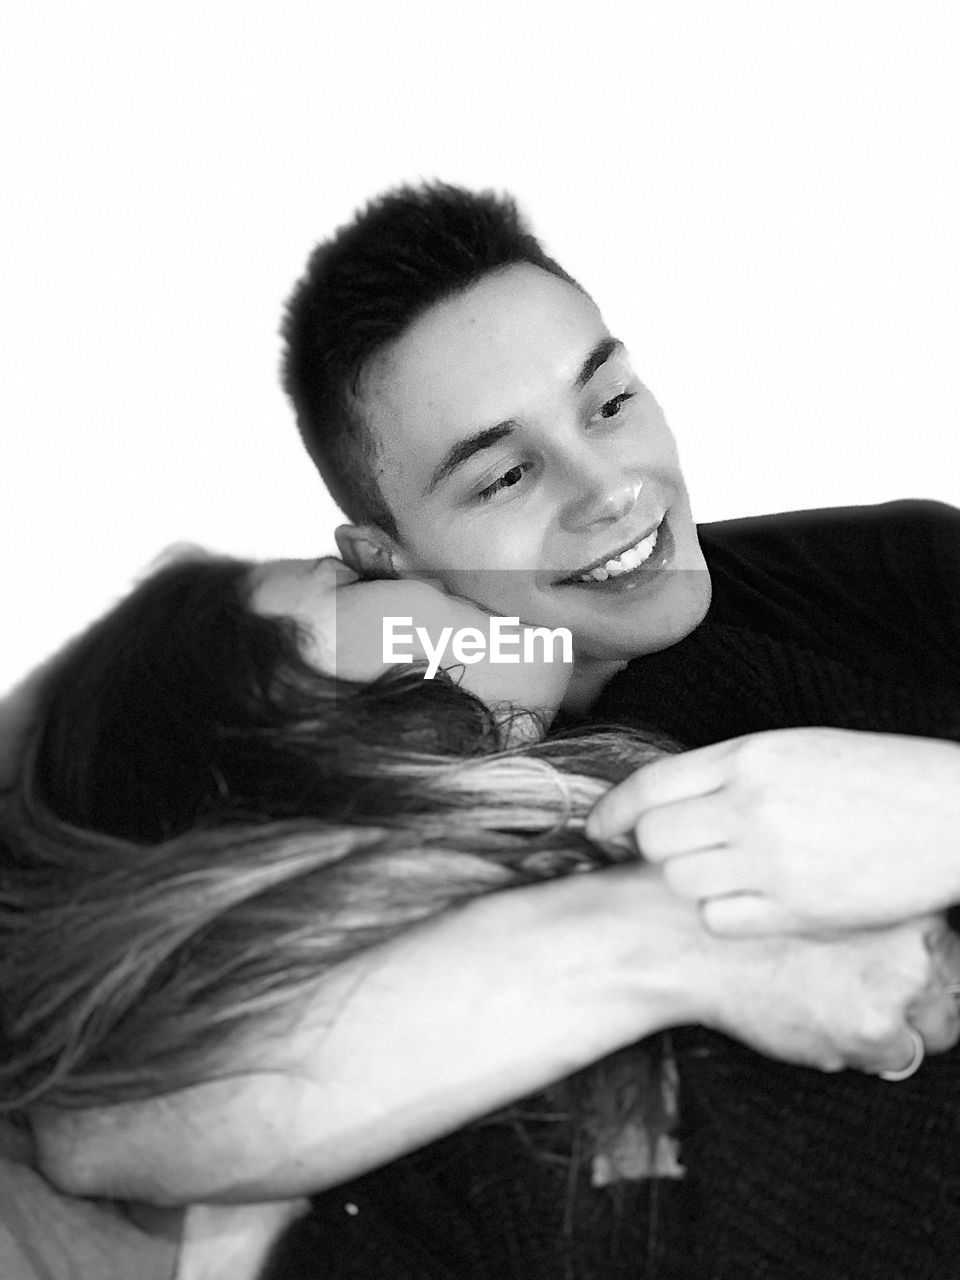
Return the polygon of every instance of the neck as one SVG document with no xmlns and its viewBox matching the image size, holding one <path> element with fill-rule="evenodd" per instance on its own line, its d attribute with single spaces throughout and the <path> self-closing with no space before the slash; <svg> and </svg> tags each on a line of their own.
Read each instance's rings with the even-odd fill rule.
<svg viewBox="0 0 960 1280">
<path fill-rule="evenodd" d="M 627 665 L 626 659 L 585 659 L 577 663 L 562 705 L 564 710 L 578 714 L 583 714 L 588 712 L 610 679 Z"/>
</svg>

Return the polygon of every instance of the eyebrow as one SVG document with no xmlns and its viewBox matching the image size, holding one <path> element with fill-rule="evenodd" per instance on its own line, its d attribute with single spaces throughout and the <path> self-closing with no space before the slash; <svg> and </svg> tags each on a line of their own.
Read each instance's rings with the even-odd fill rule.
<svg viewBox="0 0 960 1280">
<path fill-rule="evenodd" d="M 624 348 L 622 341 L 612 337 L 607 337 L 599 342 L 583 363 L 575 381 L 575 390 L 581 390 L 590 380 L 599 369 L 613 355 L 622 352 Z"/>
<path fill-rule="evenodd" d="M 455 443 L 436 467 L 423 493 L 424 498 L 434 491 L 440 483 L 478 452 L 493 446 L 506 437 L 512 434 L 518 425 L 515 419 L 508 419 L 494 426 L 483 429 Z M 608 336 L 600 341 L 585 359 L 574 381 L 574 390 L 581 391 L 598 370 L 615 354 L 623 351 L 623 343 L 618 339 Z"/>
</svg>

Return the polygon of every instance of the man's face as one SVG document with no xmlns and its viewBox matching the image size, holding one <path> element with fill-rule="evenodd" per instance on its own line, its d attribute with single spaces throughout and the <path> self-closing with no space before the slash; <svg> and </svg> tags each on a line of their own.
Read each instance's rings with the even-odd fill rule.
<svg viewBox="0 0 960 1280">
<path fill-rule="evenodd" d="M 521 264 L 488 276 L 468 290 L 436 305 L 368 364 L 361 386 L 360 407 L 378 445 L 377 474 L 382 493 L 399 526 L 396 565 L 403 571 L 435 574 L 449 590 L 475 600 L 493 613 L 538 625 L 571 629 L 576 658 L 621 659 L 666 647 L 694 629 L 707 609 L 710 588 L 673 439 L 659 406 L 633 372 L 625 347 L 611 337 L 594 303 L 578 289 L 538 268 Z"/>
</svg>

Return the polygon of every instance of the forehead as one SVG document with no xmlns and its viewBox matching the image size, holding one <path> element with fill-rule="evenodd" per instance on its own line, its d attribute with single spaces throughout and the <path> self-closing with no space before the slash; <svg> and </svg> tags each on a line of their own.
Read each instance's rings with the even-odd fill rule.
<svg viewBox="0 0 960 1280">
<path fill-rule="evenodd" d="M 537 267 L 523 264 L 492 273 L 470 288 L 433 306 L 390 346 L 371 360 L 362 387 L 362 410 L 382 455 L 390 455 L 416 441 L 434 453 L 461 435 L 548 407 L 549 399 L 570 391 L 586 357 L 607 332 L 597 306 L 577 287 Z"/>
</svg>

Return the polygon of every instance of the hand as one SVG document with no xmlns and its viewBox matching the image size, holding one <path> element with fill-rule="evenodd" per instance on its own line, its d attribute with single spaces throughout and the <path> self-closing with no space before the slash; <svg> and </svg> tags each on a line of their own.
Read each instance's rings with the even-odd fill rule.
<svg viewBox="0 0 960 1280">
<path fill-rule="evenodd" d="M 701 902 L 704 921 L 716 933 L 743 935 L 860 927 L 888 923 L 942 909 L 960 899 L 960 746 L 948 741 L 828 729 L 789 729 L 756 734 L 660 760 L 645 766 L 602 797 L 588 819 L 587 834 L 598 841 L 632 833 L 645 859 L 663 865 L 664 877 L 674 892 Z"/>
<path fill-rule="evenodd" d="M 960 940 L 940 918 L 926 918 L 886 928 L 828 938 L 770 938 L 750 940 L 715 940 L 715 950 L 703 970 L 705 993 L 712 1004 L 701 1020 L 768 1056 L 829 1071 L 852 1067 L 873 1073 L 901 1069 L 910 1062 L 915 1046 L 908 1028 L 912 1026 L 922 1036 L 926 1053 L 944 1052 L 960 1038 L 960 1012 L 946 985 L 960 978 Z"/>
</svg>

